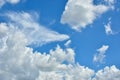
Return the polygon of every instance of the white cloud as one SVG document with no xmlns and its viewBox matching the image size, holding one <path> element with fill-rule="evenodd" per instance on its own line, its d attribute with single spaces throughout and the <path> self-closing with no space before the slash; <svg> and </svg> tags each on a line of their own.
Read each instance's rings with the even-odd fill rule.
<svg viewBox="0 0 120 80">
<path fill-rule="evenodd" d="M 69 47 L 70 43 L 71 45 L 71 40 L 68 40 L 64 45 L 67 47 Z"/>
<path fill-rule="evenodd" d="M 53 50 L 50 50 L 49 53 L 33 52 L 33 48 L 28 47 L 27 45 L 29 44 L 38 43 L 42 45 L 43 44 L 54 41 L 60 41 L 65 40 L 69 38 L 69 36 L 62 34 L 59 33 L 48 29 L 39 24 L 36 19 L 37 17 L 38 19 L 37 14 L 31 14 L 24 12 L 19 13 L 17 12 L 10 12 L 6 14 L 5 15 L 9 18 L 7 23 L 0 23 L 0 80 L 120 80 L 120 70 L 114 66 L 114 65 L 110 67 L 106 67 L 102 70 L 98 70 L 98 72 L 93 72 L 95 71 L 87 67 L 81 66 L 79 63 L 75 62 L 75 53 L 73 49 L 71 48 L 62 49 L 59 45 Z M 104 45 L 99 49 L 97 50 L 99 53 L 104 54 L 109 47 L 110 46 Z M 10 0 L 10 3 L 15 4 L 13 3 L 17 3 L 17 0 Z M 68 40 L 68 42 L 66 44 L 68 45 L 72 42 Z M 4 1 L 3 1 L 3 4 L 5 4 Z M 2 0 L 0 0 L 1 2 L 2 2 Z M 0 3 L 0 4 L 1 5 L 2 3 Z"/>
<path fill-rule="evenodd" d="M 19 0 L 0 0 L 0 8 L 7 3 L 14 4 L 16 4 L 21 1 Z"/>
<path fill-rule="evenodd" d="M 66 51 L 63 50 L 59 47 L 61 46 L 57 46 L 56 50 L 55 51 L 51 50 L 50 53 L 53 57 L 56 57 L 56 60 L 60 62 L 62 62 L 67 61 L 72 63 L 73 61 L 74 63 L 74 55 L 75 55 L 73 50 L 69 48 L 67 49 L 66 50 Z M 62 53 L 62 54 L 61 55 L 61 53 Z"/>
<path fill-rule="evenodd" d="M 93 60 L 95 63 L 104 63 L 104 59 L 106 55 L 105 54 L 109 47 L 108 45 L 104 45 L 100 48 L 96 50 L 99 52 L 94 55 Z"/>
<path fill-rule="evenodd" d="M 33 54 L 33 49 L 28 47 L 25 46 L 27 46 L 27 42 L 29 41 L 26 37 L 26 36 L 22 31 L 14 30 L 14 28 L 7 26 L 6 25 L 8 24 L 4 25 L 8 30 L 7 33 L 9 34 L 4 34 L 4 36 L 0 38 L 0 40 L 5 37 L 7 37 L 4 41 L 5 44 L 3 44 L 0 48 L 0 79 L 3 80 L 40 80 L 65 80 L 63 79 L 70 80 L 75 80 L 79 79 L 86 80 L 90 79 L 91 77 L 94 73 L 94 71 L 88 68 L 86 68 L 77 64 L 74 63 L 74 56 L 75 54 L 73 49 L 69 48 L 63 50 L 60 46 L 57 46 L 55 50 L 50 50 L 50 53 L 46 53 L 34 52 Z M 64 64 L 64 62 L 66 62 L 69 64 Z M 4 47 L 5 46 L 5 49 L 1 49 Z M 79 74 L 79 76 L 75 76 L 78 74 Z M 3 24 L 2 22 L 1 24 Z M 0 44 L 1 46 L 1 42 Z M 75 65 L 72 65 L 73 64 Z"/>
<path fill-rule="evenodd" d="M 19 0 L 5 0 L 8 2 L 12 4 L 15 4 L 21 1 Z"/>
<path fill-rule="evenodd" d="M 0 23 L 0 38 L 4 37 L 7 33 L 8 31 L 7 24 L 5 23 Z"/>
<path fill-rule="evenodd" d="M 106 24 L 108 25 L 104 25 L 106 34 L 109 35 L 113 35 L 114 34 L 111 28 L 111 23 L 110 22 Z"/>
<path fill-rule="evenodd" d="M 4 0 L 0 0 L 0 9 L 5 3 L 5 1 Z"/>
<path fill-rule="evenodd" d="M 33 17 L 27 13 L 17 13 L 11 12 L 13 13 L 6 14 L 10 19 L 11 21 L 7 23 L 1 23 L 0 26 L 1 29 L 0 32 L 1 37 L 0 38 L 0 79 L 3 80 L 9 80 L 7 79 L 14 80 L 46 80 L 46 78 L 49 80 L 59 80 L 68 79 L 72 80 L 79 79 L 85 79 L 87 80 L 91 78 L 91 77 L 94 73 L 94 71 L 88 68 L 83 67 L 78 64 L 75 64 L 74 56 L 75 54 L 73 49 L 69 48 L 63 50 L 60 46 L 57 46 L 55 50 L 50 50 L 50 52 L 48 53 L 33 52 L 33 49 L 28 47 L 27 47 L 29 40 L 30 39 L 34 38 L 35 35 L 33 36 L 30 35 L 35 32 L 36 34 L 39 35 L 39 33 L 36 33 L 36 29 L 37 30 L 40 30 L 42 26 L 35 26 L 39 24 L 35 22 L 34 19 L 30 18 Z M 45 27 L 44 32 L 44 36 L 47 34 L 51 35 L 52 34 L 54 35 L 54 31 L 47 30 Z M 64 62 L 67 62 L 67 64 L 64 64 Z M 79 74 L 79 76 L 76 76 L 76 74 Z M 33 40 L 31 41 L 35 41 L 37 40 Z M 12 17 L 15 16 L 14 18 Z M 53 33 L 49 33 L 50 32 L 51 32 Z M 88 73 L 85 73 L 86 72 Z"/>
<path fill-rule="evenodd" d="M 0 26 L 0 27 L 3 31 L 1 32 L 0 30 L 0 35 L 3 35 L 0 38 L 1 41 L 4 37 L 3 43 L 0 42 L 0 79 L 3 80 L 119 80 L 120 78 L 120 70 L 118 69 L 114 66 L 109 67 L 105 67 L 103 70 L 99 70 L 99 71 L 95 73 L 94 70 L 90 69 L 87 67 L 82 66 L 79 64 L 75 62 L 75 54 L 73 49 L 69 48 L 63 49 L 58 45 L 54 50 L 50 50 L 50 52 L 48 53 L 33 52 L 33 49 L 29 47 L 27 47 L 27 42 L 29 41 L 28 39 L 22 30 L 15 30 L 15 28 L 11 27 L 5 23 L 1 23 Z M 107 49 L 107 47 L 105 46 L 101 47 L 103 48 L 98 49 L 99 52 L 104 53 Z M 63 63 L 66 62 L 67 62 L 67 64 Z"/>
<path fill-rule="evenodd" d="M 109 18 L 109 22 L 105 25 L 104 24 L 105 29 L 105 33 L 108 35 L 114 35 L 119 33 L 119 32 L 112 30 L 111 23 L 111 18 Z"/>
<path fill-rule="evenodd" d="M 70 38 L 68 37 L 70 36 L 63 34 L 61 34 L 59 33 L 46 28 L 38 23 L 37 21 L 38 15 L 37 13 L 33 14 L 28 13 L 24 12 L 19 13 L 15 12 L 10 12 L 5 15 L 12 21 L 9 23 L 10 27 L 14 27 L 15 25 L 15 28 L 22 31 L 28 39 L 30 41 L 28 41 L 29 43 L 27 44 L 38 44 L 40 45 L 45 44 L 49 42 L 58 41 L 62 41 Z"/>
<path fill-rule="evenodd" d="M 115 0 L 103 0 L 109 4 L 114 4 L 115 2 Z"/>
<path fill-rule="evenodd" d="M 65 8 L 65 10 L 62 15 L 61 22 L 63 24 L 68 24 L 68 25 L 72 27 L 70 28 L 77 30 L 77 31 L 81 31 L 82 28 L 86 28 L 86 26 L 93 23 L 96 18 L 105 12 L 112 7 L 108 6 L 106 6 L 101 4 L 97 5 L 95 5 L 93 4 L 93 0 L 68 0 L 67 4 Z"/>
<path fill-rule="evenodd" d="M 111 6 L 111 9 L 115 10 L 113 9 L 115 9 L 114 4 L 115 4 L 115 0 L 104 0 L 109 6 L 110 8 Z"/>
<path fill-rule="evenodd" d="M 92 80 L 120 80 L 120 70 L 115 67 L 117 66 L 112 65 L 114 66 L 109 67 L 105 67 L 103 70 L 99 70 L 96 74 L 95 78 Z"/>
</svg>

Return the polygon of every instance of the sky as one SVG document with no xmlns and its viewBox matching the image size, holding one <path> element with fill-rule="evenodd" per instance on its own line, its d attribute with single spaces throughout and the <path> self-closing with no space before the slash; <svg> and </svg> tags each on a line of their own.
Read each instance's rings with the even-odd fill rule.
<svg viewBox="0 0 120 80">
<path fill-rule="evenodd" d="M 50 0 L 0 0 L 0 80 L 120 80 L 120 41 L 120 1 L 118 0 L 54 0 L 48 1 Z"/>
</svg>

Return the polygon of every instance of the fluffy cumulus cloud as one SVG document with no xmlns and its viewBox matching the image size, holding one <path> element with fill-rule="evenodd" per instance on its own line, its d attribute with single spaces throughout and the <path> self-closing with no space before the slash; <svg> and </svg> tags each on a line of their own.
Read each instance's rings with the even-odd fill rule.
<svg viewBox="0 0 120 80">
<path fill-rule="evenodd" d="M 70 48 L 62 49 L 59 45 L 54 49 L 50 50 L 49 53 L 47 53 L 33 52 L 33 49 L 29 47 L 27 47 L 27 43 L 29 40 L 27 39 L 25 34 L 20 30 L 19 31 L 14 30 L 14 28 L 9 26 L 7 23 L 0 23 L 0 29 L 3 29 L 1 30 L 0 31 L 0 65 L 0 79 L 3 80 L 119 80 L 120 78 L 120 70 L 118 69 L 114 66 L 109 67 L 105 67 L 103 70 L 99 70 L 99 71 L 95 73 L 94 70 L 91 69 L 87 67 L 82 66 L 79 64 L 75 62 L 75 54 L 74 50 Z M 101 48 L 100 51 L 103 52 L 107 49 L 105 48 Z"/>
<path fill-rule="evenodd" d="M 106 55 L 105 54 L 109 47 L 108 45 L 104 45 L 100 48 L 96 50 L 99 52 L 94 55 L 93 60 L 95 63 L 104 63 L 104 59 Z"/>
<path fill-rule="evenodd" d="M 33 52 L 33 49 L 28 47 L 27 48 L 27 43 L 29 40 L 27 39 L 25 34 L 20 30 L 15 30 L 13 29 L 15 28 L 11 27 L 5 23 L 1 23 L 0 25 L 0 29 L 4 30 L 2 31 L 0 31 L 0 41 L 1 39 L 0 46 L 0 79 L 3 80 L 41 80 L 76 80 L 80 79 L 83 80 L 87 80 L 91 78 L 91 77 L 94 73 L 94 71 L 88 68 L 83 67 L 85 66 L 80 66 L 79 64 L 75 64 L 75 62 L 74 58 L 75 54 L 73 49 L 69 48 L 63 50 L 59 45 L 53 50 L 49 50 L 51 51 L 48 53 Z M 65 61 L 68 64 L 64 64 Z M 77 75 L 79 76 L 76 76 Z"/>
<path fill-rule="evenodd" d="M 106 5 L 108 6 L 100 4 L 98 5 L 94 5 L 93 0 L 68 0 L 67 4 L 66 5 L 65 9 L 62 15 L 61 22 L 63 24 L 69 24 L 67 25 L 71 26 L 71 28 L 76 30 L 79 31 L 83 28 L 84 28 L 88 25 L 94 22 L 94 21 L 97 17 L 98 16 L 102 14 L 107 11 L 107 10 L 111 8 L 112 4 L 112 2 L 110 1 L 105 1 L 107 2 L 111 5 Z"/>
<path fill-rule="evenodd" d="M 23 32 L 28 39 L 30 41 L 28 41 L 29 43 L 27 44 L 34 44 L 39 45 L 37 44 L 41 45 L 49 42 L 58 41 L 62 41 L 70 38 L 68 37 L 70 36 L 63 34 L 61 34 L 55 31 L 48 29 L 41 25 L 37 22 L 38 15 L 37 13 L 33 13 L 29 14 L 31 13 L 21 12 L 7 12 L 9 13 L 5 14 L 8 18 L 10 21 L 9 23 L 8 21 L 8 25 L 11 27 L 13 27 L 17 30 L 19 30 Z"/>
<path fill-rule="evenodd" d="M 4 4 L 8 3 L 13 4 L 18 4 L 16 3 L 20 2 L 20 0 L 0 0 L 0 9 Z"/>
<path fill-rule="evenodd" d="M 117 69 L 114 65 L 110 67 L 106 67 L 102 70 L 100 70 L 96 73 L 96 77 L 92 79 L 95 80 L 120 80 L 120 70 L 118 69 Z"/>
<path fill-rule="evenodd" d="M 0 23 L 0 79 L 3 80 L 109 80 L 119 80 L 120 78 L 120 70 L 118 69 L 114 66 L 109 67 L 105 67 L 103 70 L 99 70 L 99 71 L 95 73 L 94 70 L 91 69 L 87 67 L 82 66 L 78 63 L 75 62 L 75 54 L 74 50 L 70 48 L 62 49 L 59 45 L 54 49 L 50 50 L 49 53 L 47 53 L 33 52 L 33 48 L 28 47 L 27 45 L 29 40 L 24 32 L 16 27 L 12 26 L 11 26 L 7 23 Z M 98 50 L 102 53 L 104 53 L 107 48 L 104 45 L 103 48 L 101 48 Z"/>
</svg>

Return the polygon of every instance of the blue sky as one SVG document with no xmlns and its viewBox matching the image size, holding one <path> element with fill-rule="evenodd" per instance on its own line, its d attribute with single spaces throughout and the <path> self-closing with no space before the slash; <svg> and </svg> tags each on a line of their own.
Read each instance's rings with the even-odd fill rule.
<svg viewBox="0 0 120 80">
<path fill-rule="evenodd" d="M 17 56 L 23 56 L 19 53 L 26 53 L 21 50 L 29 51 L 31 53 L 35 54 L 37 53 L 44 57 L 52 56 L 52 58 L 54 57 L 56 61 L 55 63 L 61 65 L 65 64 L 68 68 L 71 64 L 74 71 L 79 66 L 83 66 L 88 67 L 91 71 L 88 70 L 88 74 L 90 71 L 90 77 L 85 75 L 85 79 L 79 74 L 80 78 L 75 74 L 71 72 L 63 72 L 60 68 L 61 74 L 57 73 L 58 70 L 52 71 L 50 70 L 52 66 L 48 67 L 48 72 L 46 66 L 42 66 L 42 69 L 40 64 L 47 65 L 37 58 L 32 56 L 33 61 L 37 61 L 40 63 L 34 62 L 32 63 L 40 67 L 39 71 L 40 75 L 35 79 L 36 75 L 30 78 L 33 80 L 46 80 L 44 77 L 49 74 L 51 76 L 55 75 L 58 76 L 57 78 L 53 77 L 54 78 L 47 78 L 47 80 L 89 80 L 87 79 L 94 80 L 110 80 L 110 77 L 106 77 L 104 72 L 103 75 L 99 75 L 99 70 L 109 68 L 109 70 L 113 71 L 116 75 L 120 76 L 120 64 L 119 60 L 120 54 L 120 42 L 119 44 L 120 38 L 120 4 L 119 0 L 87 0 L 86 2 L 83 0 L 50 0 L 52 1 L 46 0 L 10 0 L 6 1 L 2 0 L 0 4 L 0 9 L 1 13 L 0 14 L 0 51 L 2 59 L 0 59 L 0 79 L 5 80 L 9 79 L 9 77 L 11 74 L 14 78 L 15 73 L 10 70 L 13 68 L 8 68 L 9 70 L 7 74 L 5 72 L 7 72 L 5 68 L 2 70 L 3 66 L 7 66 L 5 65 L 11 66 L 7 60 L 4 60 L 7 62 L 2 61 L 5 59 L 9 59 L 14 66 L 17 62 L 12 62 L 12 58 L 13 57 L 18 57 L 19 60 L 23 58 Z M 62 74 L 62 72 L 67 75 L 71 76 L 70 73 L 76 77 L 67 79 Z M 16 76 L 15 80 L 28 80 L 29 78 L 25 76 L 21 78 L 17 77 Z M 24 65 L 16 66 L 15 69 L 23 68 L 26 60 L 23 59 L 23 64 Z M 37 74 L 32 66 L 31 66 L 27 72 L 31 74 L 32 70 Z M 111 80 L 119 80 L 120 78 L 113 75 Z M 7 56 L 7 55 L 12 54 L 13 52 L 13 56 Z M 47 72 L 49 73 L 48 74 L 44 71 L 44 67 Z M 72 59 L 74 53 L 74 60 Z M 109 73 L 105 73 L 111 75 L 113 74 Z M 63 76 L 64 77 L 60 78 L 59 76 Z M 25 50 L 27 46 L 28 50 Z M 27 55 L 31 56 L 31 54 L 27 54 Z M 7 75 L 7 78 L 3 76 Z M 91 77 L 92 75 L 97 77 Z M 85 67 L 86 71 L 87 73 L 87 69 Z M 18 35 L 18 37 L 14 35 Z M 96 73 L 92 73 L 95 71 Z M 25 55 L 26 57 L 26 54 L 22 54 Z M 57 61 L 58 58 L 58 63 Z M 53 64 L 54 65 L 54 61 Z"/>
</svg>

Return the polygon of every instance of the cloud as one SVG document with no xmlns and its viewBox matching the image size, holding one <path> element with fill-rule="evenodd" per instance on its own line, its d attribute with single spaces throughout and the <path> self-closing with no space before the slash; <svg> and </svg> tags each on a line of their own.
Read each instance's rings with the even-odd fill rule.
<svg viewBox="0 0 120 80">
<path fill-rule="evenodd" d="M 54 49 L 52 49 L 48 52 L 50 53 L 33 52 L 33 48 L 28 47 L 27 45 L 28 39 L 22 30 L 16 30 L 16 28 L 14 27 L 9 26 L 9 24 L 5 23 L 0 23 L 0 32 L 1 37 L 0 38 L 0 79 L 3 80 L 119 80 L 120 78 L 120 70 L 115 67 L 116 66 L 106 67 L 102 70 L 98 70 L 98 72 L 96 72 L 88 67 L 82 66 L 79 63 L 75 62 L 75 53 L 73 49 L 71 48 L 62 49 L 59 45 Z M 103 47 L 97 50 L 101 53 L 105 53 L 108 47 L 107 46 L 103 46 Z"/>
<path fill-rule="evenodd" d="M 0 0 L 0 8 L 7 3 L 14 4 L 16 4 L 21 1 L 19 0 Z"/>
<path fill-rule="evenodd" d="M 9 12 L 5 14 L 5 15 L 9 18 L 10 22 L 8 22 L 10 27 L 13 27 L 17 29 L 17 30 L 21 30 L 25 35 L 28 39 L 30 41 L 28 41 L 29 43 L 27 44 L 33 44 L 37 45 L 35 44 L 39 45 L 38 44 L 40 45 L 55 41 L 61 41 L 69 39 L 69 36 L 64 34 L 61 34 L 57 32 L 46 28 L 38 23 L 37 18 L 38 18 L 38 14 L 37 13 L 29 14 L 31 13 L 21 12 Z"/>
<path fill-rule="evenodd" d="M 67 47 L 69 47 L 70 43 L 71 45 L 71 40 L 68 40 L 64 45 Z"/>
<path fill-rule="evenodd" d="M 110 22 L 106 25 L 104 25 L 106 34 L 109 35 L 113 35 L 114 34 L 111 28 L 111 26 Z"/>
<path fill-rule="evenodd" d="M 105 25 L 104 24 L 105 29 L 105 33 L 108 35 L 114 35 L 119 33 L 120 32 L 113 31 L 111 27 L 111 18 L 110 18 L 108 23 Z"/>
<path fill-rule="evenodd" d="M 115 67 L 117 66 L 114 65 L 110 67 L 106 67 L 103 69 L 98 71 L 96 74 L 95 78 L 92 80 L 119 80 L 120 78 L 120 70 Z"/>
<path fill-rule="evenodd" d="M 78 63 L 75 60 L 75 51 L 71 48 L 66 47 L 68 48 L 63 49 L 58 45 L 53 49 L 51 49 L 48 53 L 34 52 L 33 49 L 28 46 L 28 44 L 34 44 L 37 46 L 39 43 L 40 45 L 55 41 L 62 41 L 70 38 L 68 37 L 70 36 L 63 34 L 61 34 L 57 32 L 46 28 L 38 23 L 37 18 L 38 18 L 38 14 L 36 13 L 32 14 L 24 12 L 7 12 L 9 13 L 5 13 L 5 15 L 7 18 L 7 22 L 4 23 L 0 22 L 0 80 L 119 80 L 120 78 L 120 69 L 119 69 L 115 66 L 114 65 L 110 67 L 106 66 L 104 69 L 98 70 L 96 73 L 94 70 L 84 66 L 82 66 Z M 109 47 L 108 45 L 104 45 L 99 49 L 97 50 L 99 53 L 104 55 L 104 54 Z M 70 44 L 71 43 L 71 39 L 66 42 L 66 46 Z M 15 3 L 17 3 L 17 0 L 10 0 L 12 4 Z M 2 1 L 4 2 L 6 0 Z M 0 5 L 2 4 L 1 2 Z"/>
<path fill-rule="evenodd" d="M 109 4 L 114 4 L 115 2 L 115 0 L 103 0 Z"/>
<path fill-rule="evenodd" d="M 73 29 L 78 30 L 76 31 L 81 31 L 81 29 L 86 28 L 87 25 L 92 24 L 97 17 L 104 13 L 111 8 L 111 4 L 110 7 L 108 4 L 108 6 L 100 4 L 99 5 L 95 5 L 93 4 L 93 0 L 85 0 L 87 1 L 81 0 L 68 0 L 67 5 L 66 3 L 65 9 L 62 15 L 61 22 L 63 24 L 67 24 Z"/>
<path fill-rule="evenodd" d="M 115 9 L 114 5 L 116 0 L 104 0 L 108 5 L 110 8 L 114 10 Z"/>
<path fill-rule="evenodd" d="M 67 61 L 71 63 L 74 63 L 74 56 L 75 54 L 73 50 L 69 48 L 66 49 L 66 51 L 62 50 L 59 45 L 58 45 L 55 51 L 51 50 L 50 49 L 50 54 L 55 57 L 56 57 L 56 61 L 62 62 Z M 61 55 L 61 53 L 62 53 L 62 54 Z"/>
<path fill-rule="evenodd" d="M 7 25 L 5 23 L 1 23 L 0 26 L 0 38 L 4 37 L 7 33 L 8 31 Z"/>
<path fill-rule="evenodd" d="M 96 50 L 99 52 L 95 54 L 93 58 L 93 62 L 98 63 L 104 63 L 104 59 L 106 55 L 105 54 L 109 47 L 108 45 L 104 45 L 100 48 Z"/>
<path fill-rule="evenodd" d="M 8 30 L 7 32 L 4 30 L 5 33 L 9 33 L 8 34 L 4 34 L 0 39 L 1 41 L 3 38 L 7 38 L 1 42 L 0 45 L 3 44 L 0 48 L 0 79 L 3 80 L 9 80 L 7 79 L 14 80 L 46 80 L 47 77 L 47 80 L 65 80 L 63 79 L 70 80 L 78 80 L 76 79 L 88 80 L 93 75 L 94 71 L 88 68 L 83 67 L 78 64 L 75 64 L 74 56 L 75 54 L 73 49 L 69 48 L 64 49 L 64 50 L 59 46 L 57 46 L 54 50 L 50 50 L 50 52 L 48 53 L 33 52 L 33 49 L 29 47 L 27 47 L 27 42 L 29 41 L 26 37 L 26 36 L 22 31 L 14 30 L 13 27 L 11 27 L 8 25 L 4 23 L 1 23 L 0 27 L 1 29 L 1 26 L 7 28 L 6 30 Z M 66 62 L 69 64 L 64 64 L 64 62 Z M 78 74 L 79 74 L 79 76 L 75 76 Z M 0 33 L 1 35 L 1 31 Z"/>
</svg>

